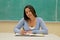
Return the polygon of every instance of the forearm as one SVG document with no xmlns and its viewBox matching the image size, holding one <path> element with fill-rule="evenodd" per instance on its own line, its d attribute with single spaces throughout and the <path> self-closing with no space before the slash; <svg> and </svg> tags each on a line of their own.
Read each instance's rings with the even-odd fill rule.
<svg viewBox="0 0 60 40">
<path fill-rule="evenodd" d="M 17 24 L 14 29 L 14 30 L 15 33 L 19 33 L 21 28 L 23 27 L 24 21 L 22 18 Z"/>
<path fill-rule="evenodd" d="M 48 30 L 33 30 L 32 33 L 41 34 L 48 34 Z"/>
<path fill-rule="evenodd" d="M 21 31 L 19 29 L 15 28 L 14 31 L 15 33 L 19 33 Z"/>
</svg>

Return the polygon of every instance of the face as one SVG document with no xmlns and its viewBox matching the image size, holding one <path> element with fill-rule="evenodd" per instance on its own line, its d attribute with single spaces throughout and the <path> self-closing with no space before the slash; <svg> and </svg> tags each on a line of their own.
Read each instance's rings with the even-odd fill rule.
<svg viewBox="0 0 60 40">
<path fill-rule="evenodd" d="M 25 12 L 27 16 L 27 17 L 32 18 L 33 16 L 33 15 L 29 8 L 27 8 L 26 7 Z"/>
</svg>

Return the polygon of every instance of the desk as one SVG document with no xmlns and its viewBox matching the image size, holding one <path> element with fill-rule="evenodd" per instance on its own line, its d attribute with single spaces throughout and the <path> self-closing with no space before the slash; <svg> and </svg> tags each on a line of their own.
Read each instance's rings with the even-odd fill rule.
<svg viewBox="0 0 60 40">
<path fill-rule="evenodd" d="M 0 33 L 0 40 L 60 40 L 60 37 L 57 36 L 53 34 L 49 34 L 44 36 L 45 37 L 34 37 L 28 36 L 30 37 L 26 36 L 15 36 L 14 33 Z"/>
</svg>

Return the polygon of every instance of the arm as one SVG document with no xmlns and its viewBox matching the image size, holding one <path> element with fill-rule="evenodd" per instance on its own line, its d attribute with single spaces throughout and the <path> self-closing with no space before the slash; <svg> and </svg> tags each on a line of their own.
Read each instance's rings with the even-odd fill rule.
<svg viewBox="0 0 60 40">
<path fill-rule="evenodd" d="M 22 18 L 15 27 L 14 30 L 15 33 L 20 33 L 21 29 L 20 31 L 21 27 L 23 27 L 24 23 L 24 19 Z"/>
<path fill-rule="evenodd" d="M 40 22 L 41 30 L 34 30 L 31 32 L 40 34 L 42 33 L 43 34 L 48 34 L 48 29 L 45 24 L 43 20 L 40 18 L 39 20 Z"/>
</svg>

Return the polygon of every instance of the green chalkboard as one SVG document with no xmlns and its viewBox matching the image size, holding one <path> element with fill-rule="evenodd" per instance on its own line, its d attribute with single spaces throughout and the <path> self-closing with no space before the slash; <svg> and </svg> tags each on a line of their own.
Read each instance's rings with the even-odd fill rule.
<svg viewBox="0 0 60 40">
<path fill-rule="evenodd" d="M 60 0 L 58 0 L 58 4 L 57 13 L 57 18 L 59 22 L 60 20 Z"/>
<path fill-rule="evenodd" d="M 24 11 L 24 7 L 27 5 L 32 5 L 35 9 L 38 16 L 38 17 L 42 17 L 44 21 L 60 21 L 60 17 L 59 19 L 60 15 L 59 16 L 60 12 L 59 9 L 60 11 L 60 0 L 59 1 L 53 0 L 0 0 L 0 20 L 19 20 L 23 17 Z"/>
</svg>

